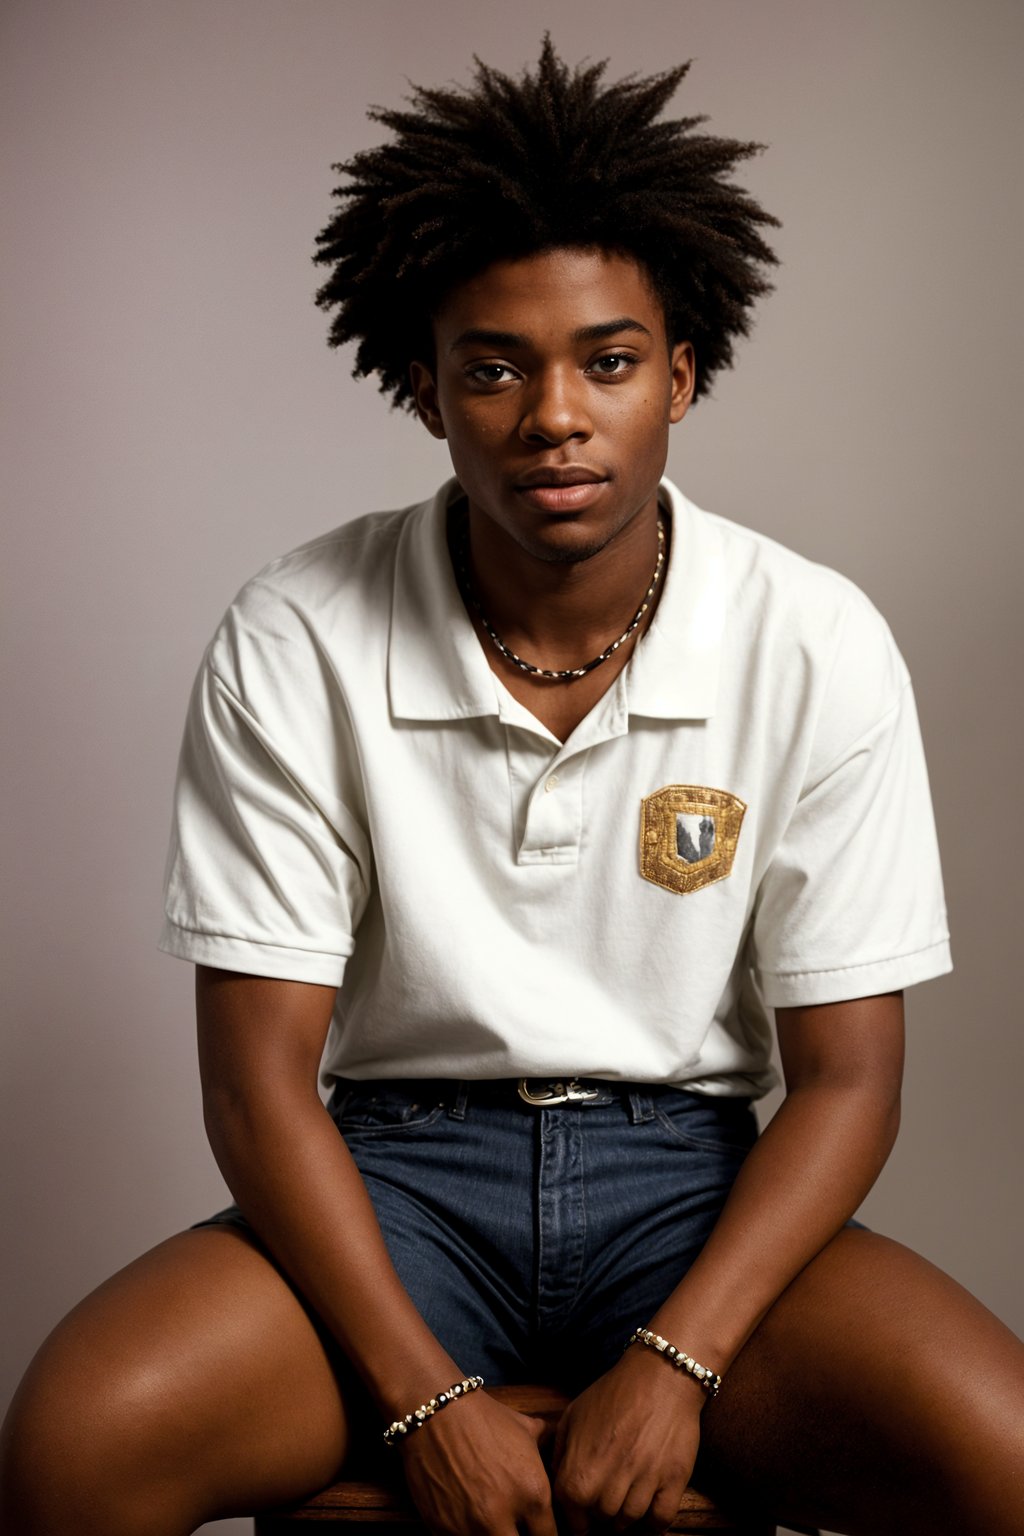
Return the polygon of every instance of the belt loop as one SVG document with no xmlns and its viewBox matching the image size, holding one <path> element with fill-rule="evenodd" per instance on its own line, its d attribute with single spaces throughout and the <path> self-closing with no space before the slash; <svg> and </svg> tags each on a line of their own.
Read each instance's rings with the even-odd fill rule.
<svg viewBox="0 0 1024 1536">
<path fill-rule="evenodd" d="M 458 1121 L 465 1121 L 468 1099 L 469 1083 L 460 1081 L 455 1086 L 455 1094 L 453 1100 L 448 1109 L 448 1118 Z"/>
<path fill-rule="evenodd" d="M 635 1125 L 649 1122 L 654 1119 L 654 1108 L 651 1094 L 636 1090 L 629 1092 L 628 1099 L 630 1109 L 631 1123 Z"/>
</svg>

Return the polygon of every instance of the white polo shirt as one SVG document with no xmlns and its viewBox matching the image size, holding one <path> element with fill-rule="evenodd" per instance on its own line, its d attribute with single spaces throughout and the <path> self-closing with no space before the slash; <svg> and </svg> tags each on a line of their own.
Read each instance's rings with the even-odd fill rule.
<svg viewBox="0 0 1024 1536">
<path fill-rule="evenodd" d="M 325 1066 L 328 1076 L 486 1078 L 572 1074 L 676 1084 L 715 1094 L 761 1094 L 771 1085 L 769 1007 L 843 1000 L 904 987 L 950 969 L 944 902 L 927 778 L 908 674 L 883 619 L 853 584 L 750 531 L 699 510 L 666 481 L 661 492 L 674 520 L 670 559 L 656 616 L 619 678 L 563 745 L 510 694 L 491 670 L 457 591 L 445 540 L 446 508 L 461 491 L 452 480 L 428 503 L 351 522 L 272 563 L 239 592 L 204 658 L 190 703 L 177 786 L 161 948 L 202 965 L 339 987 Z"/>
</svg>

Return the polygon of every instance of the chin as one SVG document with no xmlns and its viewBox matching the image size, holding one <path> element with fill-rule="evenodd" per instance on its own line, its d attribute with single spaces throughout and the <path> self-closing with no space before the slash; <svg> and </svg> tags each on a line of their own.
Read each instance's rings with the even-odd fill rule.
<svg viewBox="0 0 1024 1536">
<path fill-rule="evenodd" d="M 619 526 L 589 526 L 581 519 L 562 518 L 508 530 L 522 549 L 532 557 L 549 564 L 575 564 L 585 562 L 600 554 L 621 531 Z"/>
<path fill-rule="evenodd" d="M 588 543 L 582 546 L 547 549 L 542 552 L 538 552 L 538 557 L 552 564 L 573 564 L 585 562 L 599 554 L 605 548 L 607 540 L 599 543 Z"/>
</svg>

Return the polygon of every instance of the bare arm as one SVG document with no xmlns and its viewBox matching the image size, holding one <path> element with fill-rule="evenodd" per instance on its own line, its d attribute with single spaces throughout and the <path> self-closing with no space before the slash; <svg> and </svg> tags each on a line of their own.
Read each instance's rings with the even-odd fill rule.
<svg viewBox="0 0 1024 1536">
<path fill-rule="evenodd" d="M 197 971 L 197 1020 L 205 1121 L 214 1155 L 237 1202 L 284 1269 L 335 1336 L 381 1410 L 382 1427 L 474 1369 L 472 1362 L 455 1363 L 435 1339 L 404 1289 L 392 1265 L 361 1176 L 317 1093 L 317 1074 L 335 995 L 329 987 L 261 978 L 199 967 Z M 435 1420 L 401 1449 L 412 1492 L 432 1529 L 469 1530 L 473 1522 L 509 1536 L 520 1526 L 538 1536 L 554 1536 L 547 1480 L 537 1450 L 537 1426 L 479 1392 Z"/>
<path fill-rule="evenodd" d="M 363 1181 L 317 1093 L 317 1071 L 335 995 L 329 987 L 259 978 L 198 967 L 197 972 L 197 1020 L 205 1122 L 213 1152 L 233 1194 L 254 1227 L 351 1358 L 383 1413 L 402 1402 L 419 1402 L 460 1371 L 429 1332 L 394 1273 Z"/>
<path fill-rule="evenodd" d="M 780 1010 L 776 1021 L 788 1096 L 746 1160 L 714 1230 L 698 1259 L 653 1319 L 639 1319 L 713 1370 L 724 1372 L 773 1302 L 855 1211 L 885 1163 L 898 1129 L 903 1056 L 903 994 L 897 993 L 831 1005 Z M 568 1410 L 560 1436 L 556 1488 L 573 1531 L 586 1531 L 592 1514 L 640 1519 L 650 1508 L 656 1524 L 668 1524 L 691 1471 L 698 1443 L 703 1390 L 652 1352 L 636 1346 Z"/>
<path fill-rule="evenodd" d="M 876 1180 L 892 1148 L 898 1128 L 904 1040 L 902 993 L 824 1006 L 779 1010 L 777 1028 L 787 1092 L 784 1102 L 746 1160 L 724 1210 L 698 1261 L 652 1322 L 657 1331 L 679 1339 L 688 1353 L 724 1371 L 774 1300 L 855 1211 Z"/>
</svg>

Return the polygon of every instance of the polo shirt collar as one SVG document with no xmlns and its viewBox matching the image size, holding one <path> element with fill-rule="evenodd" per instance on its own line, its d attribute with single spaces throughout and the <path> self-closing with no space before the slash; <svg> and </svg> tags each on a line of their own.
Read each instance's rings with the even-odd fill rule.
<svg viewBox="0 0 1024 1536">
<path fill-rule="evenodd" d="M 640 642 L 625 672 L 630 715 L 669 719 L 706 719 L 714 715 L 718 694 L 726 603 L 726 580 L 722 540 L 715 520 L 686 499 L 670 481 L 662 480 L 659 494 L 672 513 L 672 544 L 662 592 L 653 620 Z"/>
<path fill-rule="evenodd" d="M 388 660 L 388 683 L 391 712 L 395 718 L 414 720 L 452 720 L 498 714 L 492 674 L 460 596 L 447 546 L 447 510 L 462 489 L 454 478 L 444 484 L 432 500 L 416 507 L 404 521 L 397 548 Z"/>
<path fill-rule="evenodd" d="M 464 607 L 451 565 L 446 538 L 447 509 L 462 490 L 453 478 L 442 486 L 432 501 L 417 507 L 405 520 L 397 548 L 388 660 L 389 700 L 394 718 L 414 720 L 445 720 L 499 715 L 498 701 L 492 673 Z M 673 521 L 672 547 L 655 618 L 640 643 L 625 673 L 629 715 L 670 719 L 706 719 L 714 713 L 718 689 L 725 608 L 725 578 L 722 545 L 714 520 L 702 513 L 666 479 L 659 492 L 671 509 Z"/>
</svg>

